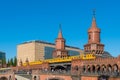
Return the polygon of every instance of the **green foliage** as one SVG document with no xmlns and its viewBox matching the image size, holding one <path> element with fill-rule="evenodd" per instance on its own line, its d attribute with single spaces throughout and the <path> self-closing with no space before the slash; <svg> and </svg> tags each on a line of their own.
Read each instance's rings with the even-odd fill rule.
<svg viewBox="0 0 120 80">
<path fill-rule="evenodd" d="M 11 58 L 10 61 L 10 66 L 13 66 L 14 62 L 13 64 L 13 58 Z"/>
<path fill-rule="evenodd" d="M 6 59 L 2 59 L 2 67 L 6 67 Z"/>
<path fill-rule="evenodd" d="M 12 66 L 16 66 L 17 64 L 17 58 L 15 57 L 13 58 L 9 59 L 11 60 L 8 59 L 7 65 L 8 67 Z"/>
<path fill-rule="evenodd" d="M 14 57 L 14 66 L 18 65 L 17 64 L 17 59 L 18 58 Z"/>
<path fill-rule="evenodd" d="M 8 58 L 7 67 L 10 67 L 10 62 Z"/>
<path fill-rule="evenodd" d="M 2 59 L 2 64 L 6 64 L 6 59 Z"/>
</svg>

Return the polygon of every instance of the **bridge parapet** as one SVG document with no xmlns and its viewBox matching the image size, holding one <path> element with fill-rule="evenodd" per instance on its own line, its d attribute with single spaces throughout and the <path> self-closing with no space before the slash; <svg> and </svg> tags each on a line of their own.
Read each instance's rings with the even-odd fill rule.
<svg viewBox="0 0 120 80">
<path fill-rule="evenodd" d="M 91 76 L 98 76 L 102 75 L 112 77 L 120 77 L 120 73 L 118 72 L 110 72 L 112 73 L 108 72 L 95 72 L 93 73 L 82 73 L 79 75 L 84 76 L 84 75 Z"/>
<path fill-rule="evenodd" d="M 0 70 L 0 74 L 13 74 L 13 72 L 11 68 L 1 68 Z"/>
<path fill-rule="evenodd" d="M 71 75 L 71 72 L 69 71 L 54 71 L 46 70 L 48 71 L 42 70 L 36 70 L 31 74 L 46 74 L 59 75 Z"/>
</svg>

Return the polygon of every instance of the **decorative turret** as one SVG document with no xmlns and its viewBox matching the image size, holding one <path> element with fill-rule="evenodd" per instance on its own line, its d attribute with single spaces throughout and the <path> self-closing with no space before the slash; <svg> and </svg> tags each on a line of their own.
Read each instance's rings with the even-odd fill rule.
<svg viewBox="0 0 120 80">
<path fill-rule="evenodd" d="M 58 26 L 60 27 L 58 35 L 58 38 L 56 40 L 56 49 L 65 49 L 65 40 L 62 35 L 61 24 Z"/>
<path fill-rule="evenodd" d="M 58 38 L 56 39 L 56 43 L 55 50 L 53 52 L 53 58 L 60 57 L 62 57 L 60 58 L 68 56 L 68 53 L 65 49 L 65 40 L 62 35 L 62 33 L 61 24 L 59 25 L 60 29 L 58 34 Z"/>
<path fill-rule="evenodd" d="M 100 43 L 100 30 L 97 26 L 95 16 L 95 12 L 94 10 L 93 15 L 92 24 L 88 31 L 88 42 L 85 46 L 84 44 L 84 51 L 87 52 L 91 53 L 91 52 L 95 54 L 102 54 L 104 51 L 104 45 Z"/>
<path fill-rule="evenodd" d="M 93 15 L 92 25 L 91 26 L 89 30 L 88 29 L 89 38 L 88 43 L 100 43 L 100 30 L 97 26 L 96 22 L 95 15 Z"/>
</svg>

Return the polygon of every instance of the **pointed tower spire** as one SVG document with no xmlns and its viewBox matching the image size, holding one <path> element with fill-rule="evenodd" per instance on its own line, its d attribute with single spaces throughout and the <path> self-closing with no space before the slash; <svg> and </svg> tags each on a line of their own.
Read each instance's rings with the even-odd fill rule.
<svg viewBox="0 0 120 80">
<path fill-rule="evenodd" d="M 94 32 L 95 31 L 100 32 L 100 29 L 97 27 L 95 15 L 97 15 L 95 13 L 95 9 L 93 9 L 93 14 L 92 23 L 90 29 L 89 28 L 88 32 Z"/>
<path fill-rule="evenodd" d="M 61 24 L 59 24 L 59 29 L 58 38 L 63 38 L 62 33 Z"/>
<path fill-rule="evenodd" d="M 91 27 L 93 28 L 97 28 L 95 16 L 95 9 L 93 9 L 93 14 L 92 25 Z"/>
<path fill-rule="evenodd" d="M 96 12 L 94 8 L 93 10 L 93 17 L 94 19 L 96 14 L 94 13 Z"/>
</svg>

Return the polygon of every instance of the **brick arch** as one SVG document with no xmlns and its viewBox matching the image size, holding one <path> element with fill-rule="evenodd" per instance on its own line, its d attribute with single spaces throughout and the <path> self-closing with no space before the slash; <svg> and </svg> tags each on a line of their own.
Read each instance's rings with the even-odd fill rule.
<svg viewBox="0 0 120 80">
<path fill-rule="evenodd" d="M 107 67 L 107 72 L 111 73 L 113 70 L 113 68 L 111 64 L 108 64 Z"/>
<path fill-rule="evenodd" d="M 85 73 L 87 69 L 85 65 L 83 65 L 83 66 L 82 70 L 83 68 L 82 72 Z"/>
<path fill-rule="evenodd" d="M 96 69 L 95 65 L 93 65 L 91 66 L 91 70 L 94 74 L 95 73 Z"/>
<path fill-rule="evenodd" d="M 54 77 L 50 78 L 52 77 L 44 79 L 47 80 L 65 80 L 62 78 L 58 77 L 52 78 Z"/>
<path fill-rule="evenodd" d="M 105 64 L 101 65 L 101 72 L 103 72 L 103 73 L 107 71 L 107 68 Z"/>
<path fill-rule="evenodd" d="M 113 68 L 113 72 L 118 72 L 119 67 L 117 66 L 119 65 L 115 64 L 111 67 Z"/>
<path fill-rule="evenodd" d="M 101 70 L 101 66 L 100 65 L 96 65 L 96 72 L 98 72 L 98 74 Z"/>
<path fill-rule="evenodd" d="M 8 80 L 8 78 L 4 76 L 0 78 L 0 80 Z"/>
<path fill-rule="evenodd" d="M 55 70 L 59 70 L 59 69 L 63 70 L 67 70 L 66 69 L 64 66 L 58 65 L 59 66 L 55 66 L 54 69 Z"/>
<path fill-rule="evenodd" d="M 91 66 L 89 65 L 87 65 L 87 72 L 91 72 Z"/>
</svg>

